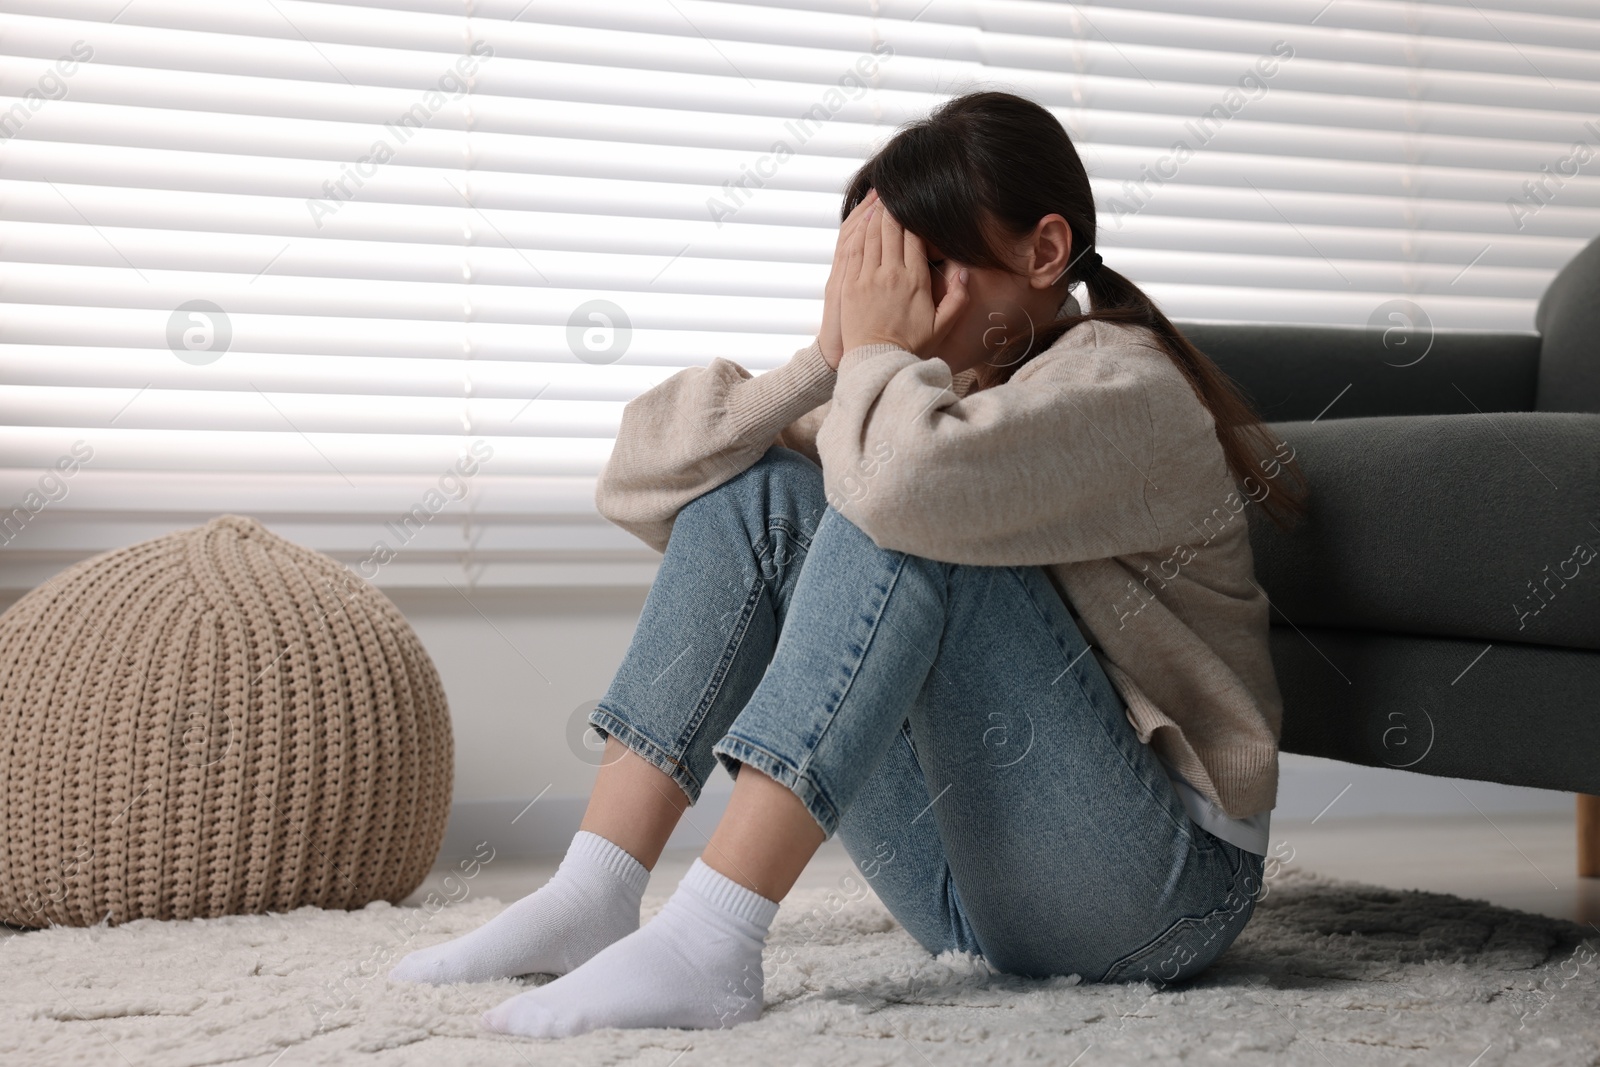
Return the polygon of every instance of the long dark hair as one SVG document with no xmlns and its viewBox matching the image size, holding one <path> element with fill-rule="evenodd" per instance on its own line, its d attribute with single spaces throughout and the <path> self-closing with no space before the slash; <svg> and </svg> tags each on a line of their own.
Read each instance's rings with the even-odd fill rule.
<svg viewBox="0 0 1600 1067">
<path fill-rule="evenodd" d="M 1093 320 L 1149 327 L 1211 415 L 1228 466 L 1236 481 L 1263 483 L 1262 472 L 1270 463 L 1277 489 L 1258 500 L 1274 523 L 1285 530 L 1306 513 L 1306 480 L 1297 462 L 1281 458 L 1281 441 L 1263 422 L 1232 380 L 1184 336 L 1136 284 L 1107 265 L 1092 266 L 1098 221 L 1088 175 L 1067 133 L 1051 113 L 1038 104 L 1007 92 L 978 91 L 951 98 L 924 118 L 905 125 L 849 181 L 841 211 L 842 222 L 872 188 L 895 219 L 948 258 L 971 266 L 1016 271 L 996 250 L 990 235 L 1019 238 L 1031 232 L 1043 216 L 1056 212 L 1066 219 L 1073 237 L 1069 280 L 1083 282 L 1090 300 L 1087 312 L 1064 316 L 1004 345 L 978 368 L 976 390 L 1006 382 L 1025 363 L 1080 323 Z"/>
</svg>

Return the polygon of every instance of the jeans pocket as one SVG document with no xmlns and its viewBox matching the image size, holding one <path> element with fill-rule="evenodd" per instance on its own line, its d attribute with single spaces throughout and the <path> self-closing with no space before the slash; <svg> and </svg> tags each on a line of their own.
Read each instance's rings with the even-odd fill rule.
<svg viewBox="0 0 1600 1067">
<path fill-rule="evenodd" d="M 1104 983 L 1150 981 L 1158 985 L 1184 981 L 1198 974 L 1215 961 L 1245 927 L 1253 913 L 1258 894 L 1248 889 L 1259 886 L 1259 876 L 1253 879 L 1245 876 L 1252 870 L 1260 871 L 1250 855 L 1238 849 L 1231 888 L 1219 906 L 1201 915 L 1180 917 L 1150 942 L 1114 963 L 1099 980 Z"/>
</svg>

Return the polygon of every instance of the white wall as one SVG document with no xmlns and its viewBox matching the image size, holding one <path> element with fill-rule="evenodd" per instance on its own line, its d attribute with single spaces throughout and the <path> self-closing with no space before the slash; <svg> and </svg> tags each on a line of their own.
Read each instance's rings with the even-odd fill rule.
<svg viewBox="0 0 1600 1067">
<path fill-rule="evenodd" d="M 533 851 L 559 850 L 575 826 L 594 770 L 569 748 L 567 727 L 578 705 L 600 698 L 625 652 L 644 603 L 645 588 L 500 591 L 475 594 L 470 605 L 456 592 L 390 591 L 434 656 L 450 696 L 457 740 L 457 811 L 446 850 L 470 851 L 466 841 L 491 838 Z M 1285 754 L 1277 817 L 1324 819 L 1392 813 L 1421 814 L 1527 811 L 1570 812 L 1573 800 L 1568 794 L 1457 780 Z M 694 844 L 713 824 L 730 782 L 720 768 L 690 826 L 681 828 L 677 844 Z M 541 799 L 523 815 L 524 806 L 548 787 Z"/>
<path fill-rule="evenodd" d="M 393 589 L 386 591 L 411 621 L 438 667 L 451 704 L 456 746 L 455 811 L 445 847 L 446 856 L 470 853 L 472 842 L 491 838 L 498 850 L 537 853 L 560 851 L 576 826 L 596 771 L 570 740 L 574 715 L 582 705 L 600 698 L 626 651 L 648 591 L 644 587 L 499 589 L 474 592 L 470 600 L 453 590 Z M 1384 814 L 1487 813 L 1535 811 L 1569 812 L 1573 802 L 1568 794 L 1433 777 L 1406 771 L 1366 767 L 1285 754 L 1276 817 L 1332 819 Z M 732 783 L 719 767 L 702 802 L 679 830 L 675 845 L 698 845 L 713 825 Z"/>
<path fill-rule="evenodd" d="M 457 750 L 456 799 L 466 802 L 520 797 L 528 800 L 547 788 L 553 797 L 586 794 L 594 777 L 593 765 L 574 753 L 567 740 L 567 727 L 580 705 L 600 699 L 625 653 L 646 598 L 644 588 L 602 589 L 490 589 L 465 596 L 452 589 L 386 591 L 411 621 L 438 667 L 451 704 Z"/>
<path fill-rule="evenodd" d="M 529 853 L 560 852 L 576 827 L 595 774 L 592 751 L 583 748 L 581 719 L 604 692 L 626 652 L 645 601 L 646 586 L 608 588 L 541 588 L 484 590 L 465 596 L 453 590 L 386 590 L 410 621 L 436 662 L 450 700 L 456 744 L 456 804 L 445 848 L 446 856 L 470 853 L 473 842 L 490 839 L 498 850 Z M 687 847 L 704 841 L 731 789 L 731 779 L 718 767 L 701 802 L 679 830 L 673 844 Z"/>
</svg>

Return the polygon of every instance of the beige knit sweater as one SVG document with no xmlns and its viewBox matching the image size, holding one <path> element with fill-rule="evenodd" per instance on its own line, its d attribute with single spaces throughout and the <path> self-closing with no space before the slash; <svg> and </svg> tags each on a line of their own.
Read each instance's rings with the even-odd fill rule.
<svg viewBox="0 0 1600 1067">
<path fill-rule="evenodd" d="M 676 514 L 685 504 L 751 466 L 774 443 L 798 450 L 822 465 L 828 501 L 882 547 L 958 564 L 1042 566 L 1078 617 L 1138 731 L 1164 761 L 1235 819 L 1272 809 L 1276 801 L 1281 700 L 1268 648 L 1269 604 L 1255 583 L 1244 507 L 1204 406 L 1146 329 L 1091 322 L 1078 325 L 999 386 L 970 393 L 976 375 L 883 343 L 846 351 L 835 373 L 814 341 L 785 365 L 756 376 L 724 357 L 678 372 L 626 405 L 615 447 L 596 485 L 596 506 L 606 518 L 664 553 Z"/>
</svg>

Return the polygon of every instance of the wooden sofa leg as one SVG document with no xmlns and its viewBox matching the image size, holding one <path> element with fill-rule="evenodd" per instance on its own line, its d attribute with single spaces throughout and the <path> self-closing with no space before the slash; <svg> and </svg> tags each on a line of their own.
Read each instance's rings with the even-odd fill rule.
<svg viewBox="0 0 1600 1067">
<path fill-rule="evenodd" d="M 1578 872 L 1579 877 L 1600 877 L 1600 796 L 1577 794 L 1576 805 Z"/>
</svg>

